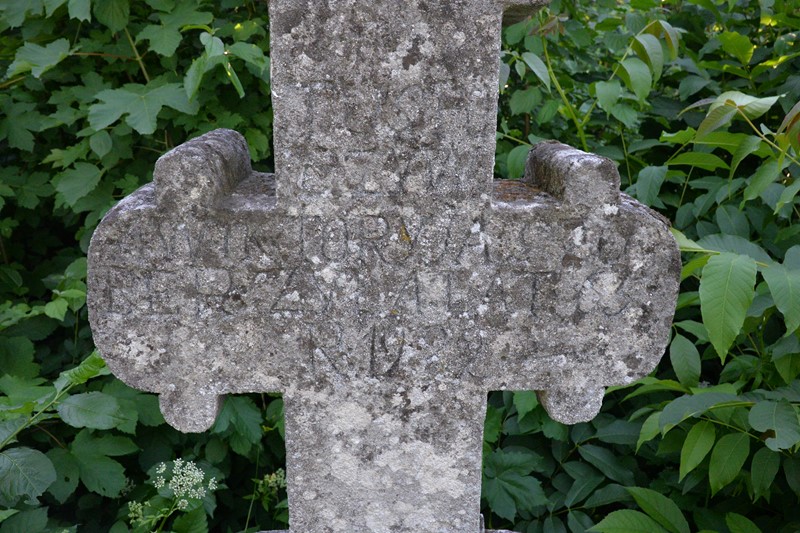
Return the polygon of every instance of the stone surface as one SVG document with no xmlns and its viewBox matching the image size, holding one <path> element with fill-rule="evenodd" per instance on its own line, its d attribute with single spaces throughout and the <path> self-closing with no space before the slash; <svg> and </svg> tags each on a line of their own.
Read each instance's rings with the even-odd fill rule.
<svg viewBox="0 0 800 533">
<path fill-rule="evenodd" d="M 551 142 L 532 150 L 523 183 L 492 183 L 501 5 L 487 0 L 407 0 L 399 10 L 396 0 L 271 0 L 271 24 L 276 176 L 251 171 L 245 140 L 233 131 L 219 130 L 190 141 L 165 154 L 156 165 L 154 180 L 111 209 L 93 236 L 89 254 L 89 307 L 95 342 L 113 372 L 129 385 L 160 394 L 161 408 L 169 423 L 186 432 L 210 428 L 224 394 L 269 391 L 284 393 L 290 526 L 293 533 L 362 532 L 476 533 L 480 530 L 481 452 L 487 390 L 536 390 L 551 416 L 568 424 L 589 419 L 598 412 L 605 386 L 628 383 L 652 370 L 664 351 L 678 288 L 679 254 L 664 220 L 619 192 L 619 177 L 612 162 Z"/>
</svg>

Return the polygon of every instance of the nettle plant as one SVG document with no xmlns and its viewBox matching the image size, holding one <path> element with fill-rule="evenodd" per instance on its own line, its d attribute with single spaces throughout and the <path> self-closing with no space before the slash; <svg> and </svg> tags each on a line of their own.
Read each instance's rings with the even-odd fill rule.
<svg viewBox="0 0 800 533">
<path fill-rule="evenodd" d="M 518 531 L 723 531 L 794 531 L 800 528 L 800 421 L 800 344 L 798 340 L 800 264 L 797 193 L 800 188 L 800 6 L 790 2 L 709 1 L 663 2 L 640 0 L 629 3 L 552 2 L 549 11 L 504 29 L 505 63 L 501 98 L 510 108 L 499 121 L 496 173 L 502 177 L 519 178 L 530 143 L 553 137 L 607 156 L 619 163 L 624 191 L 669 217 L 684 255 L 683 282 L 667 356 L 653 375 L 607 394 L 604 411 L 593 422 L 566 428 L 548 419 L 531 393 L 495 393 L 490 398 L 486 435 L 484 494 L 492 527 L 512 527 Z"/>
</svg>

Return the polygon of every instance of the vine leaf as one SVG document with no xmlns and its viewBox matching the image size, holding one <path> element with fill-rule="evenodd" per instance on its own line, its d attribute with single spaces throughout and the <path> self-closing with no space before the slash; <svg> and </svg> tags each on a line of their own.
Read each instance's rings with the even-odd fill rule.
<svg viewBox="0 0 800 533">
<path fill-rule="evenodd" d="M 63 38 L 52 42 L 44 46 L 28 42 L 18 49 L 13 62 L 9 67 L 6 74 L 8 78 L 30 71 L 35 78 L 40 78 L 43 73 L 51 69 L 63 60 L 69 55 L 70 45 L 67 39 Z"/>
<path fill-rule="evenodd" d="M 506 453 L 498 449 L 485 457 L 483 491 L 483 495 L 494 513 L 509 520 L 515 520 L 518 509 L 529 510 L 536 506 L 547 504 L 547 498 L 538 480 L 528 474 L 538 466 L 540 459 L 530 454 L 516 453 Z"/>
<path fill-rule="evenodd" d="M 77 162 L 74 167 L 59 174 L 54 178 L 53 182 L 56 190 L 63 195 L 65 202 L 72 207 L 77 201 L 93 191 L 99 182 L 103 172 L 94 164 L 83 162 Z M 63 312 L 60 318 L 63 319 Z"/>
<path fill-rule="evenodd" d="M 98 21 L 108 27 L 113 33 L 125 29 L 128 24 L 130 12 L 129 0 L 104 0 L 99 2 L 92 2 L 94 14 Z"/>
<path fill-rule="evenodd" d="M 723 362 L 729 349 L 743 325 L 747 310 L 754 299 L 754 289 L 757 269 L 755 260 L 748 256 L 724 252 L 711 258 L 703 269 L 699 290 L 701 306 L 701 314 L 712 344 Z"/>
<path fill-rule="evenodd" d="M 89 112 L 89 124 L 94 130 L 99 131 L 120 119 L 123 115 L 127 115 L 126 123 L 139 133 L 145 135 L 152 134 L 156 129 L 157 117 L 162 108 L 166 106 L 186 114 L 195 114 L 200 107 L 196 101 L 190 103 L 180 83 L 159 84 L 155 81 L 145 86 L 140 84 L 128 84 L 119 89 L 101 91 L 95 97 L 101 102 L 91 105 Z"/>
</svg>

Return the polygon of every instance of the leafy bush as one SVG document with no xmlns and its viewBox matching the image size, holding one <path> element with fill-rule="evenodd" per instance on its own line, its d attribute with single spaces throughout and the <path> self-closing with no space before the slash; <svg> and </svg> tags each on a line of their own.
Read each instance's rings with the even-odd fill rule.
<svg viewBox="0 0 800 533">
<path fill-rule="evenodd" d="M 617 160 L 626 192 L 670 217 L 684 254 L 683 280 L 668 355 L 653 375 L 607 394 L 604 411 L 595 421 L 567 428 L 548 419 L 530 393 L 495 393 L 489 400 L 483 497 L 493 511 L 491 524 L 521 531 L 748 531 L 796 531 L 800 526 L 797 504 L 800 493 L 800 387 L 799 300 L 800 269 L 796 195 L 800 187 L 800 59 L 800 6 L 787 2 L 660 2 L 641 0 L 626 4 L 554 2 L 549 11 L 504 29 L 506 83 L 502 97 L 511 111 L 501 119 L 498 137 L 497 173 L 510 178 L 520 177 L 530 143 L 553 136 Z"/>
<path fill-rule="evenodd" d="M 800 298 L 800 232 L 796 226 L 800 121 L 800 11 L 791 1 L 639 0 L 627 3 L 555 0 L 548 11 L 503 29 L 504 59 L 496 170 L 498 177 L 519 178 L 531 142 L 554 137 L 618 161 L 625 191 L 671 218 L 684 253 L 683 284 L 668 354 L 654 374 L 629 387 L 609 391 L 602 414 L 590 423 L 567 427 L 549 419 L 531 392 L 491 393 L 485 435 L 484 497 L 488 526 L 526 531 L 796 531 L 800 526 L 800 426 L 797 413 L 800 402 Z M 86 251 L 92 230 L 112 204 L 152 178 L 154 160 L 176 143 L 219 126 L 244 132 L 258 168 L 269 171 L 271 134 L 266 3 L 244 1 L 0 0 L 0 283 L 0 532 L 169 530 L 174 532 L 279 529 L 287 524 L 281 399 L 264 395 L 230 397 L 212 431 L 185 436 L 164 425 L 154 396 L 130 389 L 110 376 L 92 347 L 85 306 Z M 181 499 L 165 475 L 183 474 L 187 464 L 205 493 Z"/>
<path fill-rule="evenodd" d="M 0 208 L 0 288 L 4 302 L 0 308 L 0 505 L 0 530 L 30 533 L 47 530 L 116 531 L 158 529 L 179 532 L 204 530 L 233 531 L 281 528 L 286 525 L 285 491 L 258 492 L 258 478 L 269 477 L 283 465 L 282 401 L 264 395 L 230 399 L 213 429 L 203 435 L 182 435 L 165 425 L 155 396 L 134 391 L 111 377 L 93 351 L 85 305 L 86 250 L 92 230 L 112 204 L 151 179 L 156 158 L 176 143 L 219 126 L 244 132 L 254 157 L 269 170 L 271 109 L 261 104 L 270 92 L 266 3 L 235 1 L 216 2 L 47 0 L 0 0 L 0 68 L 5 75 L 0 85 Z M 217 490 L 208 492 L 199 507 L 190 497 L 184 510 L 178 506 L 180 500 L 154 484 L 157 464 L 181 460 L 216 478 Z"/>
</svg>

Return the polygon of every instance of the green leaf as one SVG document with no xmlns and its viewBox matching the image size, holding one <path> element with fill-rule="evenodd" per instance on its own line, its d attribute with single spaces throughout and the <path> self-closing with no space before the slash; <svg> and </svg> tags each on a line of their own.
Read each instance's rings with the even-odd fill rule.
<svg viewBox="0 0 800 533">
<path fill-rule="evenodd" d="M 15 502 L 24 496 L 27 502 L 33 504 L 56 479 L 56 472 L 51 462 L 45 454 L 31 448 L 23 447 L 17 447 L 0 451 L 0 496 L 7 502 Z"/>
<path fill-rule="evenodd" d="M 71 445 L 71 451 L 77 455 L 86 456 L 96 454 L 110 456 L 120 456 L 127 455 L 138 452 L 139 448 L 130 438 L 113 435 L 101 434 L 95 435 L 93 431 L 89 429 L 83 429 L 76 436 Z"/>
<path fill-rule="evenodd" d="M 62 298 L 58 298 L 48 303 L 45 306 L 44 311 L 46 315 L 54 319 L 59 321 L 63 320 L 66 314 L 69 305 L 67 300 Z"/>
<path fill-rule="evenodd" d="M 712 496 L 733 481 L 739 474 L 749 454 L 750 444 L 748 435 L 742 431 L 725 435 L 719 439 L 712 452 L 709 468 L 709 481 L 712 492 Z"/>
<path fill-rule="evenodd" d="M 611 112 L 611 110 L 617 103 L 622 93 L 622 88 L 619 81 L 616 79 L 609 81 L 600 81 L 595 83 L 595 88 L 598 104 L 601 108 L 607 112 Z"/>
<path fill-rule="evenodd" d="M 751 257 L 753 260 L 770 265 L 774 263 L 770 256 L 759 246 L 750 240 L 737 235 L 716 234 L 708 235 L 697 241 L 698 245 L 703 248 L 720 252 L 728 252 Z"/>
<path fill-rule="evenodd" d="M 506 453 L 499 449 L 484 457 L 484 467 L 483 496 L 487 501 L 492 511 L 502 517 L 513 520 L 519 509 L 527 510 L 547 502 L 547 498 L 538 480 L 528 475 L 540 463 L 540 458 L 532 454 L 514 453 Z"/>
<path fill-rule="evenodd" d="M 790 334 L 800 327 L 800 270 L 790 269 L 783 265 L 774 264 L 769 267 L 762 270 L 762 275 L 767 283 L 776 306 L 784 316 L 787 334 Z"/>
<path fill-rule="evenodd" d="M 743 159 L 757 150 L 758 150 L 762 142 L 760 138 L 753 135 L 745 137 L 742 141 L 740 141 L 732 155 L 732 161 L 731 161 L 729 178 L 733 178 L 736 170 Z"/>
<path fill-rule="evenodd" d="M 489 405 L 487 408 L 487 413 L 485 418 L 483 440 L 488 443 L 495 443 L 499 438 L 502 431 L 504 411 L 493 406 Z"/>
<path fill-rule="evenodd" d="M 49 486 L 48 492 L 53 495 L 58 502 L 63 504 L 75 491 L 78 485 L 80 475 L 78 462 L 69 450 L 61 448 L 53 448 L 47 452 L 47 456 L 53 464 L 57 473 L 56 481 Z"/>
<path fill-rule="evenodd" d="M 663 20 L 658 20 L 657 24 L 663 32 L 667 46 L 673 60 L 677 57 L 679 51 L 680 35 L 669 23 Z"/>
<path fill-rule="evenodd" d="M 62 5 L 67 1 L 65 0 L 44 0 L 45 16 L 48 18 L 52 17 L 53 13 Z"/>
<path fill-rule="evenodd" d="M 66 203 L 73 207 L 77 201 L 93 191 L 98 184 L 103 173 L 96 165 L 84 162 L 77 162 L 74 167 L 59 174 L 54 178 L 53 182 L 56 190 L 62 194 Z"/>
<path fill-rule="evenodd" d="M 107 368 L 104 361 L 95 350 L 76 367 L 62 372 L 53 384 L 59 392 L 69 385 L 80 385 L 95 377 L 102 375 L 108 375 L 110 372 Z"/>
<path fill-rule="evenodd" d="M 36 378 L 39 374 L 39 365 L 34 362 L 34 354 L 35 350 L 33 342 L 26 337 L 0 337 L 0 368 L 6 374 L 23 378 Z"/>
<path fill-rule="evenodd" d="M 77 452 L 73 449 L 73 454 L 78 462 L 81 480 L 88 490 L 105 497 L 116 498 L 125 486 L 127 481 L 123 467 L 119 462 L 101 454 Z"/>
<path fill-rule="evenodd" d="M 730 204 L 723 204 L 718 207 L 715 213 L 715 221 L 723 234 L 736 235 L 745 239 L 749 239 L 750 233 L 750 227 L 746 214 Z"/>
<path fill-rule="evenodd" d="M 550 92 L 550 78 L 548 70 L 545 64 L 538 56 L 531 52 L 525 52 L 521 54 L 524 61 L 546 88 Z"/>
<path fill-rule="evenodd" d="M 620 64 L 621 68 L 619 72 L 620 76 L 628 87 L 637 97 L 641 101 L 645 101 L 650 92 L 652 81 L 652 77 L 649 68 L 644 62 L 637 58 L 628 57 Z"/>
<path fill-rule="evenodd" d="M 696 138 L 698 141 L 710 133 L 730 123 L 737 113 L 737 108 L 730 106 L 724 105 L 709 110 L 709 111 L 704 119 L 698 127 Z"/>
<path fill-rule="evenodd" d="M 93 8 L 94 14 L 98 21 L 106 26 L 113 32 L 121 31 L 127 26 L 129 18 L 130 9 L 128 0 L 103 0 L 93 2 Z"/>
<path fill-rule="evenodd" d="M 716 432 L 713 423 L 706 421 L 700 421 L 692 426 L 687 435 L 681 450 L 679 477 L 679 481 L 682 481 L 686 475 L 699 465 L 711 450 L 716 439 Z"/>
<path fill-rule="evenodd" d="M 160 25 L 149 25 L 137 34 L 136 41 L 148 41 L 150 50 L 164 57 L 170 57 L 174 55 L 182 39 L 181 34 L 177 28 Z"/>
<path fill-rule="evenodd" d="M 517 410 L 519 418 L 522 419 L 527 414 L 535 409 L 539 404 L 537 394 L 533 391 L 514 391 L 513 403 Z"/>
<path fill-rule="evenodd" d="M 68 5 L 68 13 L 71 18 L 87 22 L 91 20 L 91 13 L 90 9 L 91 5 L 91 0 L 69 0 Z"/>
<path fill-rule="evenodd" d="M 725 403 L 736 401 L 739 399 L 737 395 L 720 392 L 704 392 L 699 394 L 687 395 L 682 396 L 673 400 L 665 406 L 659 419 L 659 425 L 663 433 L 665 433 L 678 424 L 691 417 L 696 417 L 704 413 L 714 406 Z"/>
<path fill-rule="evenodd" d="M 642 425 L 636 447 L 636 451 L 638 452 L 642 445 L 656 437 L 660 431 L 659 424 L 660 412 L 652 412 Z"/>
<path fill-rule="evenodd" d="M 71 426 L 78 428 L 111 429 L 124 422 L 125 418 L 119 414 L 119 404 L 115 398 L 100 392 L 89 392 L 71 396 L 60 403 L 57 408 L 58 413 L 64 421 Z"/>
<path fill-rule="evenodd" d="M 517 90 L 512 93 L 509 104 L 512 114 L 519 114 L 532 113 L 541 102 L 541 93 L 539 89 L 532 87 L 522 90 Z"/>
<path fill-rule="evenodd" d="M 203 76 L 213 65 L 210 65 L 206 54 L 204 53 L 193 60 L 191 65 L 184 78 L 184 86 L 187 97 L 190 101 L 193 99 L 199 89 Z"/>
<path fill-rule="evenodd" d="M 641 432 L 642 425 L 638 423 L 629 421 L 622 419 L 618 419 L 599 428 L 595 434 L 595 438 L 602 442 L 614 444 L 635 445 Z"/>
<path fill-rule="evenodd" d="M 759 117 L 768 111 L 778 100 L 780 96 L 758 98 L 736 91 L 726 91 L 713 100 L 711 105 L 711 109 L 721 106 L 734 106 L 740 110 L 746 117 L 752 120 Z"/>
<path fill-rule="evenodd" d="M 797 413 L 792 405 L 785 399 L 778 402 L 763 400 L 756 403 L 751 409 L 748 419 L 751 426 L 757 431 L 764 432 L 765 436 L 771 435 L 764 441 L 768 448 L 774 451 L 791 448 L 800 441 L 800 424 Z"/>
<path fill-rule="evenodd" d="M 583 533 L 594 526 L 594 522 L 585 512 L 574 510 L 570 510 L 567 515 L 567 525 L 571 533 Z"/>
<path fill-rule="evenodd" d="M 681 101 L 684 101 L 691 96 L 695 94 L 711 83 L 711 80 L 695 75 L 689 75 L 682 79 L 679 85 L 679 96 Z"/>
<path fill-rule="evenodd" d="M 92 150 L 99 158 L 102 158 L 110 152 L 113 144 L 110 136 L 106 130 L 101 130 L 94 134 L 89 139 L 89 143 Z"/>
<path fill-rule="evenodd" d="M 227 54 L 243 59 L 247 65 L 251 67 L 251 72 L 259 78 L 266 82 L 269 82 L 269 77 L 270 61 L 269 57 L 265 55 L 263 50 L 255 44 L 243 42 L 237 42 L 227 47 Z"/>
<path fill-rule="evenodd" d="M 730 530 L 730 533 L 762 533 L 760 529 L 751 521 L 747 518 L 737 513 L 731 512 L 726 514 L 725 519 L 726 524 Z"/>
<path fill-rule="evenodd" d="M 4 533 L 44 533 L 47 531 L 48 513 L 48 507 L 36 507 L 36 508 L 24 510 L 16 514 L 5 521 L 0 529 Z"/>
<path fill-rule="evenodd" d="M 668 161 L 668 165 L 672 166 L 679 165 L 687 165 L 696 167 L 711 171 L 721 168 L 728 169 L 728 165 L 716 155 L 710 153 L 696 152 L 684 152 Z"/>
<path fill-rule="evenodd" d="M 800 180 L 795 180 L 792 184 L 786 187 L 782 192 L 775 206 L 774 214 L 777 215 L 782 209 L 786 205 L 794 202 L 796 196 L 800 190 Z M 800 135 L 800 130 L 797 134 Z"/>
<path fill-rule="evenodd" d="M 711 258 L 703 269 L 699 292 L 703 322 L 709 334 L 710 341 L 723 362 L 730 347 L 741 329 L 748 309 L 753 300 L 756 274 L 756 263 L 751 257 L 724 252 Z"/>
<path fill-rule="evenodd" d="M 658 196 L 661 187 L 667 175 L 668 167 L 664 166 L 649 166 L 642 169 L 639 173 L 636 183 L 636 198 L 646 205 L 651 206 L 658 205 L 659 201 Z"/>
<path fill-rule="evenodd" d="M 685 337 L 679 334 L 675 334 L 669 348 L 670 359 L 673 368 L 680 383 L 687 386 L 697 386 L 700 377 L 701 367 L 700 355 L 694 344 Z"/>
<path fill-rule="evenodd" d="M 774 182 L 780 177 L 781 166 L 777 160 L 772 159 L 759 166 L 759 167 L 751 178 L 747 187 L 744 192 L 744 197 L 745 201 L 749 201 L 758 197 L 766 190 L 768 186 Z"/>
<path fill-rule="evenodd" d="M 634 498 L 641 509 L 662 526 L 672 533 L 690 533 L 689 525 L 677 505 L 671 500 L 665 496 L 651 489 L 636 487 L 628 487 L 627 490 Z"/>
<path fill-rule="evenodd" d="M 94 130 L 99 131 L 120 119 L 123 115 L 127 115 L 126 123 L 138 132 L 144 135 L 152 134 L 156 128 L 158 114 L 165 105 L 184 113 L 193 114 L 198 111 L 198 102 L 190 103 L 180 84 L 174 83 L 158 85 L 154 82 L 145 86 L 134 84 L 129 84 L 120 89 L 100 91 L 95 97 L 101 102 L 91 105 L 89 112 L 89 123 Z"/>
<path fill-rule="evenodd" d="M 667 531 L 650 517 L 638 511 L 625 509 L 612 512 L 605 518 L 588 531 L 603 533 L 663 533 Z"/>
<path fill-rule="evenodd" d="M 262 436 L 261 425 L 263 421 L 262 413 L 251 399 L 245 397 L 229 396 L 226 397 L 221 411 L 217 418 L 216 422 L 212 429 L 212 433 L 220 433 L 226 431 L 230 425 L 235 429 L 236 433 L 242 436 L 249 442 L 253 444 L 259 442 Z"/>
<path fill-rule="evenodd" d="M 579 453 L 582 458 L 602 472 L 609 478 L 624 485 L 634 485 L 634 480 L 633 475 L 629 468 L 623 465 L 618 457 L 607 449 L 594 445 L 584 445 L 579 447 Z"/>
<path fill-rule="evenodd" d="M 63 38 L 52 42 L 44 46 L 26 42 L 22 47 L 18 49 L 13 62 L 9 67 L 7 71 L 6 76 L 10 78 L 22 73 L 30 71 L 35 78 L 40 78 L 43 73 L 51 69 L 66 58 L 69 54 L 70 46 L 68 40 Z"/>
<path fill-rule="evenodd" d="M 636 36 L 632 44 L 632 48 L 639 58 L 643 60 L 650 68 L 656 81 L 659 79 L 663 69 L 664 61 L 662 45 L 658 38 L 651 34 L 647 33 L 643 33 Z"/>
<path fill-rule="evenodd" d="M 8 509 L 4 510 L 0 510 L 0 523 L 7 519 L 15 514 L 19 513 L 19 511 L 15 509 Z"/>
<path fill-rule="evenodd" d="M 39 130 L 39 124 L 36 117 L 42 118 L 39 114 L 34 112 L 31 116 L 26 116 L 26 111 L 32 111 L 34 106 L 19 103 L 13 106 L 10 111 L 6 109 L 6 121 L 0 121 L 0 140 L 7 138 L 10 146 L 16 148 L 30 152 L 33 152 L 34 142 L 34 138 L 31 132 Z"/>
<path fill-rule="evenodd" d="M 736 32 L 726 31 L 717 36 L 722 46 L 723 50 L 732 56 L 738 59 L 742 65 L 746 66 L 750 63 L 755 47 L 747 37 Z"/>
<path fill-rule="evenodd" d="M 629 128 L 635 128 L 639 122 L 639 117 L 637 111 L 627 104 L 618 103 L 612 106 L 610 110 L 611 115 Z"/>
<path fill-rule="evenodd" d="M 173 526 L 174 533 L 207 533 L 209 532 L 205 508 L 201 506 L 187 513 L 185 513 L 175 519 Z"/>
<path fill-rule="evenodd" d="M 598 486 L 604 482 L 606 478 L 590 466 L 580 462 L 575 461 L 562 464 L 562 466 L 569 476 L 573 478 L 574 482 L 565 496 L 564 505 L 571 507 L 584 500 L 593 493 Z"/>
<path fill-rule="evenodd" d="M 766 448 L 761 448 L 754 454 L 750 471 L 753 491 L 755 501 L 764 496 L 768 501 L 771 491 L 772 485 L 780 468 L 780 455 Z"/>
<path fill-rule="evenodd" d="M 516 147 L 509 152 L 507 159 L 508 177 L 511 179 L 518 179 L 523 176 L 529 153 L 532 147 L 529 145 L 522 145 Z"/>
</svg>

